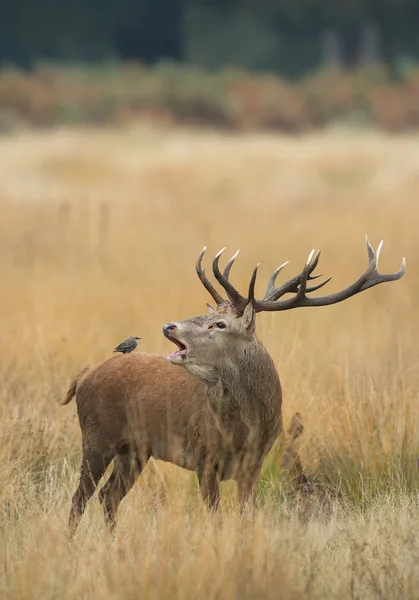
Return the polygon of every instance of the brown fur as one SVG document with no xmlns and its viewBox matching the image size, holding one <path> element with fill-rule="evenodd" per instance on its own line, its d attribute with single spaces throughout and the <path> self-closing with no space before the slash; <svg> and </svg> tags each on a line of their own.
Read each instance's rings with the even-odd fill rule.
<svg viewBox="0 0 419 600">
<path fill-rule="evenodd" d="M 114 356 L 89 369 L 83 369 L 71 384 L 65 403 L 75 394 L 82 436 L 83 456 L 79 486 L 73 498 L 69 527 L 74 532 L 88 500 L 108 465 L 115 458 L 113 472 L 99 494 L 108 522 L 113 525 L 120 502 L 133 485 L 151 456 L 197 472 L 202 495 L 210 508 L 217 508 L 219 501 L 218 481 L 233 479 L 237 481 L 239 496 L 244 507 L 254 496 L 263 460 L 275 440 L 282 432 L 282 395 L 279 379 L 272 360 L 266 350 L 255 336 L 253 319 L 247 334 L 240 330 L 242 317 L 235 311 L 224 306 L 219 310 L 178 324 L 188 341 L 190 365 L 182 368 L 171 363 L 166 355 L 139 353 Z M 207 323 L 221 317 L 232 327 L 215 353 L 207 339 L 204 345 L 202 336 L 212 327 Z M 202 345 L 210 352 L 209 359 L 199 352 Z M 290 445 L 299 436 L 299 431 L 291 436 Z M 225 345 L 228 351 L 225 356 L 220 349 Z M 208 359 L 211 368 L 202 367 Z M 197 334 L 195 342 L 189 329 Z M 193 371 L 198 365 L 199 373 Z"/>
<path fill-rule="evenodd" d="M 256 301 L 254 293 L 258 266 L 253 270 L 247 297 L 241 295 L 227 279 L 238 253 L 229 260 L 222 274 L 219 268 L 220 251 L 213 260 L 213 274 L 231 300 L 225 300 L 208 280 L 202 267 L 203 248 L 196 263 L 196 271 L 200 280 L 217 304 L 216 309 L 209 308 L 210 313 L 163 326 L 163 334 L 179 348 L 167 357 L 147 354 L 125 355 L 107 360 L 86 372 L 82 371 L 71 384 L 65 403 L 69 402 L 75 393 L 82 435 L 83 455 L 79 487 L 73 497 L 69 523 L 71 533 L 75 531 L 86 504 L 109 463 L 114 459 L 114 471 L 100 493 L 106 516 L 113 525 L 119 504 L 151 457 L 167 461 L 197 472 L 201 493 L 210 508 L 217 508 L 220 500 L 219 482 L 230 478 L 236 481 L 242 506 L 253 501 L 264 458 L 282 431 L 282 392 L 278 374 L 271 358 L 255 334 L 255 316 L 257 312 L 286 310 L 300 306 L 323 306 L 340 302 L 364 290 L 384 282 L 400 279 L 406 270 L 404 259 L 398 272 L 390 275 L 380 275 L 376 269 L 381 246 L 375 251 L 366 239 L 369 265 L 363 276 L 345 290 L 323 297 L 310 297 L 306 295 L 325 285 L 329 279 L 313 286 L 307 286 L 321 254 L 311 253 L 301 273 L 278 288 L 274 284 L 282 265 L 275 270 L 269 281 L 265 297 Z M 303 430 L 299 414 L 294 417 L 289 433 L 290 441 L 283 463 L 296 471 L 296 484 L 307 489 L 307 482 L 294 444 Z M 294 293 L 292 298 L 280 300 L 283 295 Z"/>
</svg>

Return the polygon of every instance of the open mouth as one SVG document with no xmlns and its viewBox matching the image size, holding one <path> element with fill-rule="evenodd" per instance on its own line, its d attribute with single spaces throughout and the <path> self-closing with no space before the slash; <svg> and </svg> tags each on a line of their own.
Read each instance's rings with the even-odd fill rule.
<svg viewBox="0 0 419 600">
<path fill-rule="evenodd" d="M 179 357 L 182 356 L 186 356 L 187 350 L 187 349 L 186 345 L 181 342 L 173 337 L 169 336 L 165 336 L 178 347 L 178 350 L 168 355 L 169 358 Z"/>
</svg>

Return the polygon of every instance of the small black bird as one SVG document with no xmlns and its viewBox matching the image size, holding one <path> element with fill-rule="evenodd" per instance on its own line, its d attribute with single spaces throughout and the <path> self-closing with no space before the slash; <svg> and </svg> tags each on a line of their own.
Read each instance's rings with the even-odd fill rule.
<svg viewBox="0 0 419 600">
<path fill-rule="evenodd" d="M 124 341 L 116 347 L 113 351 L 114 352 L 118 352 L 123 353 L 123 354 L 132 352 L 137 346 L 137 340 L 143 339 L 141 338 L 136 336 L 132 336 Z"/>
</svg>

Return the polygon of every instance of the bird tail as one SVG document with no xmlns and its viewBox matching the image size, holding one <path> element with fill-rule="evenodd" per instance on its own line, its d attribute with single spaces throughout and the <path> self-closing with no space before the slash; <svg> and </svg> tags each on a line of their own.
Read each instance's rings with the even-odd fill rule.
<svg viewBox="0 0 419 600">
<path fill-rule="evenodd" d="M 62 405 L 66 405 L 70 403 L 72 399 L 76 394 L 78 384 L 83 375 L 89 370 L 88 366 L 82 369 L 76 376 L 71 383 L 69 388 L 65 399 L 61 403 Z"/>
</svg>

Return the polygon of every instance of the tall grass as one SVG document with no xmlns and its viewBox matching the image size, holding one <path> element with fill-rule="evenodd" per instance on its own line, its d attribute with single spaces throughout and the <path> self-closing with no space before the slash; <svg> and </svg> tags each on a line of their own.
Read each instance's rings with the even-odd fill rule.
<svg viewBox="0 0 419 600">
<path fill-rule="evenodd" d="M 416 597 L 419 553 L 418 530 L 419 384 L 416 299 L 419 289 L 418 190 L 419 158 L 415 137 L 387 137 L 376 134 L 347 137 L 335 135 L 309 136 L 296 140 L 264 136 L 234 137 L 178 131 L 165 135 L 152 130 L 131 128 L 123 131 L 58 130 L 52 133 L 24 135 L 0 140 L 0 382 L 0 597 L 5 598 L 233 598 Z M 66 521 L 80 461 L 80 433 L 74 404 L 58 406 L 72 377 L 82 366 L 104 359 L 127 335 L 142 335 L 141 349 L 152 352 L 170 351 L 161 333 L 162 323 L 204 312 L 207 297 L 194 272 L 195 258 L 205 243 L 211 255 L 226 244 L 230 252 L 243 249 L 232 277 L 244 290 L 254 263 L 261 261 L 259 291 L 275 266 L 290 258 L 285 277 L 300 271 L 311 248 L 322 248 L 321 272 L 334 275 L 328 291 L 334 291 L 354 281 L 368 263 L 363 237 L 367 231 L 374 246 L 384 237 L 381 272 L 395 271 L 406 254 L 408 271 L 402 281 L 377 287 L 337 306 L 258 315 L 258 333 L 277 363 L 283 385 L 285 426 L 297 409 L 306 424 L 300 448 L 303 463 L 318 493 L 311 500 L 284 497 L 278 473 L 277 448 L 267 457 L 255 519 L 238 516 L 232 484 L 224 484 L 222 515 L 209 517 L 201 503 L 193 474 L 157 462 L 147 470 L 122 504 L 116 538 L 108 537 L 96 498 L 92 499 L 73 546 L 66 545 Z"/>
</svg>

